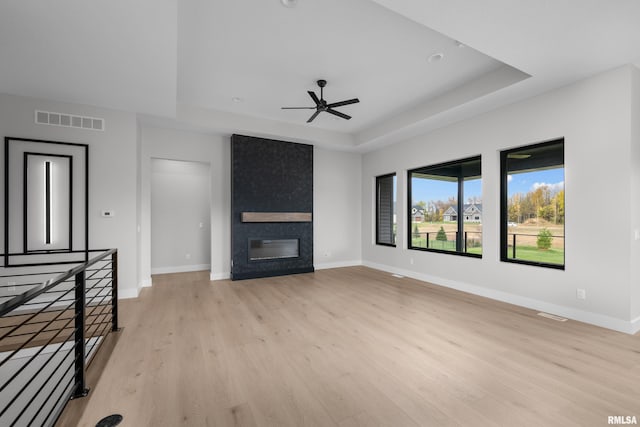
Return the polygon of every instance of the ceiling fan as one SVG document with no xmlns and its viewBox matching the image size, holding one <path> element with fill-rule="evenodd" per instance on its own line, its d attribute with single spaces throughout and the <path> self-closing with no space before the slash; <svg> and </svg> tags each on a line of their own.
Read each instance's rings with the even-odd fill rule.
<svg viewBox="0 0 640 427">
<path fill-rule="evenodd" d="M 326 80 L 321 79 L 316 81 L 320 89 L 321 95 L 319 99 L 313 91 L 308 91 L 309 96 L 312 98 L 316 105 L 312 107 L 282 107 L 282 109 L 316 109 L 315 113 L 307 120 L 307 124 L 311 122 L 322 112 L 326 112 L 347 120 L 351 119 L 351 116 L 347 115 L 333 109 L 337 107 L 358 103 L 359 99 L 355 98 L 347 100 L 328 104 L 323 97 L 323 88 L 328 84 Z"/>
</svg>

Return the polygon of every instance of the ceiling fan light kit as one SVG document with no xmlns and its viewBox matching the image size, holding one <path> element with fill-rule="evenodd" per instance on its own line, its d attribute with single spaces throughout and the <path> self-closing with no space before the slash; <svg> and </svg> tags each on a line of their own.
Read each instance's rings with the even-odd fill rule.
<svg viewBox="0 0 640 427">
<path fill-rule="evenodd" d="M 307 121 L 307 124 L 311 122 L 322 112 L 326 112 L 333 115 L 347 120 L 351 119 L 351 116 L 340 112 L 333 108 L 358 103 L 360 99 L 356 98 L 332 103 L 328 103 L 324 100 L 323 93 L 323 89 L 327 84 L 327 80 L 321 79 L 317 80 L 317 84 L 320 88 L 320 98 L 312 91 L 307 92 L 316 105 L 313 107 L 282 107 L 282 109 L 313 109 L 317 110 L 313 114 Z"/>
</svg>

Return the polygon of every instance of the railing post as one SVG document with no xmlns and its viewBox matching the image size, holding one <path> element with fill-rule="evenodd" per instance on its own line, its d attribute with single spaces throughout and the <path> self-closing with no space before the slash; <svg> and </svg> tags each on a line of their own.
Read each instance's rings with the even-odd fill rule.
<svg viewBox="0 0 640 427">
<path fill-rule="evenodd" d="M 75 352 L 75 389 L 72 398 L 86 397 L 90 389 L 86 388 L 85 368 L 85 289 L 86 287 L 85 274 L 84 270 L 75 275 L 75 338 L 74 342 Z"/>
<path fill-rule="evenodd" d="M 516 259 L 516 235 L 514 232 L 513 237 L 512 249 L 513 259 Z"/>
<path fill-rule="evenodd" d="M 429 234 L 431 233 L 427 232 L 426 235 L 426 248 L 429 248 Z"/>
<path fill-rule="evenodd" d="M 112 331 L 116 332 L 119 330 L 118 323 L 118 255 L 117 250 L 112 254 L 112 303 Z"/>
<path fill-rule="evenodd" d="M 466 230 L 464 233 L 464 253 L 467 253 L 467 243 L 468 235 Z"/>
</svg>

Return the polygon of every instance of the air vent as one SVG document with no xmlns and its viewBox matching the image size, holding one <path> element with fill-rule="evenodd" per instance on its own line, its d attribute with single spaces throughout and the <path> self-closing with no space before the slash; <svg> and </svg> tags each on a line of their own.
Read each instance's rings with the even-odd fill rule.
<svg viewBox="0 0 640 427">
<path fill-rule="evenodd" d="M 92 117 L 74 115 L 62 113 L 51 112 L 36 110 L 35 113 L 35 122 L 38 124 L 58 126 L 75 128 L 89 130 L 104 131 L 105 125 L 104 119 Z"/>
</svg>

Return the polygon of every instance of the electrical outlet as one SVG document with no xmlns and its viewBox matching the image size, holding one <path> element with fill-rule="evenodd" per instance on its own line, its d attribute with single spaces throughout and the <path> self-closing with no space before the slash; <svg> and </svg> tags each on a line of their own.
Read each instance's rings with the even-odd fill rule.
<svg viewBox="0 0 640 427">
<path fill-rule="evenodd" d="M 204 226 L 203 222 L 200 222 L 199 224 L 199 228 L 202 229 Z"/>
<path fill-rule="evenodd" d="M 584 300 L 586 300 L 586 291 L 585 289 L 577 288 L 576 291 L 576 295 L 577 299 Z"/>
<path fill-rule="evenodd" d="M 634 236 L 635 240 L 640 240 L 640 231 L 639 229 L 635 229 L 634 232 Z"/>
<path fill-rule="evenodd" d="M 410 264 L 413 265 L 414 263 L 414 259 L 412 258 L 410 258 Z"/>
<path fill-rule="evenodd" d="M 191 259 L 191 255 L 192 254 L 188 253 L 186 255 L 185 253 L 185 258 L 187 259 Z"/>
</svg>

